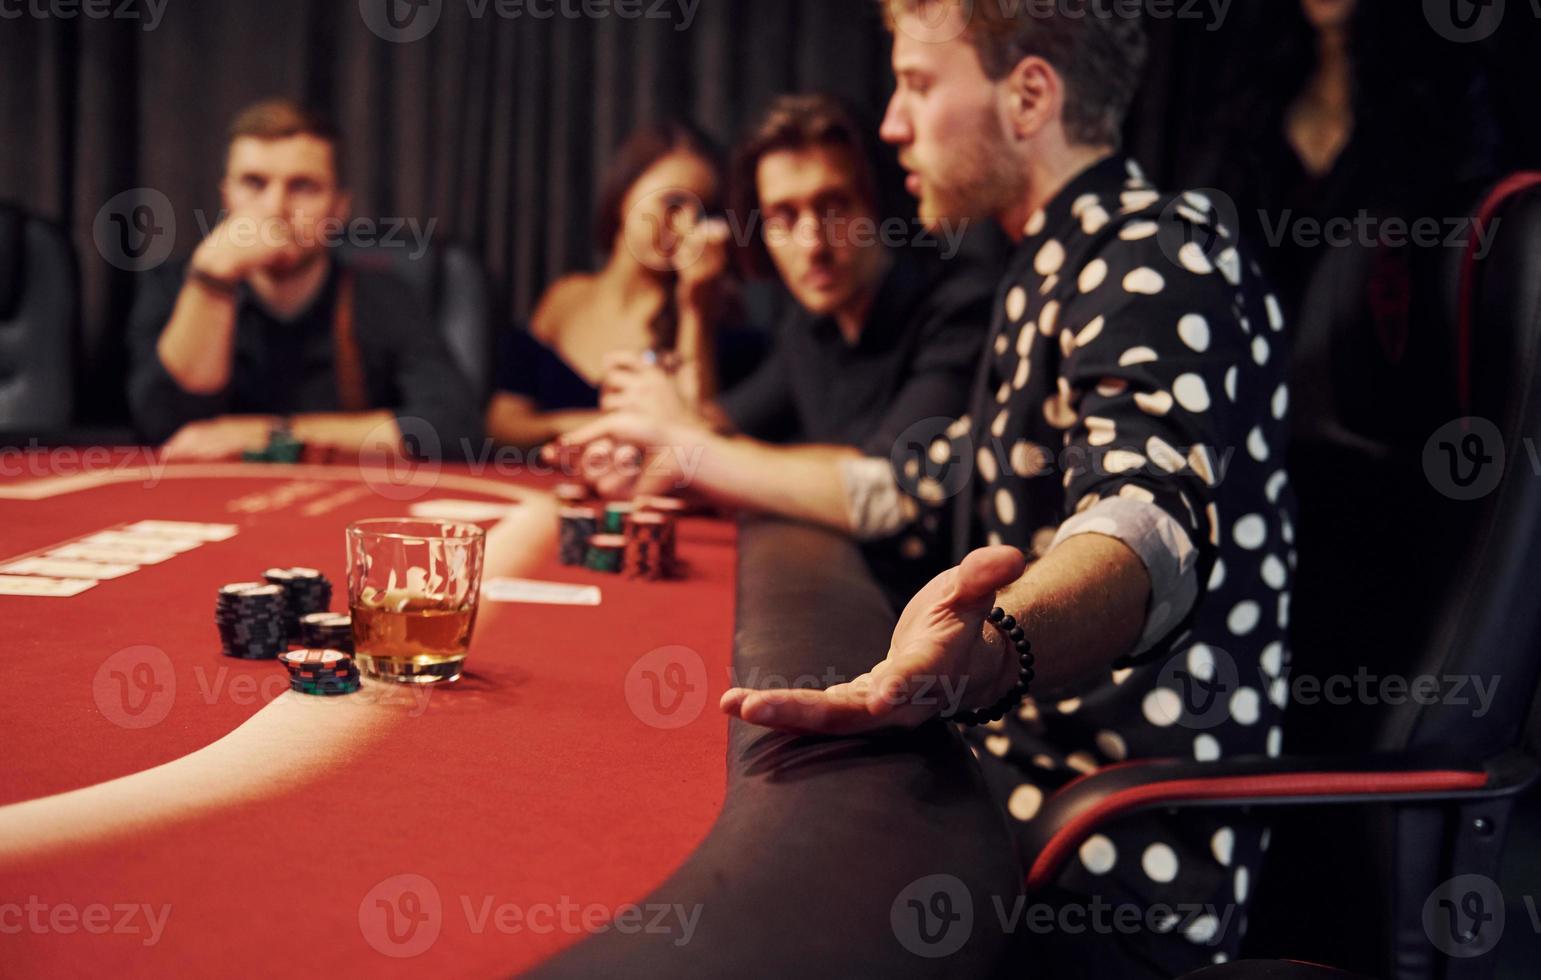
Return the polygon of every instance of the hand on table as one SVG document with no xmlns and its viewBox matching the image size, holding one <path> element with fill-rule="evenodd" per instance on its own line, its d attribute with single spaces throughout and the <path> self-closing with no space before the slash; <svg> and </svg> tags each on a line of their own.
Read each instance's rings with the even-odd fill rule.
<svg viewBox="0 0 1541 980">
<path fill-rule="evenodd" d="M 668 494 L 680 491 L 689 477 L 685 464 L 707 434 L 698 428 L 670 423 L 636 413 L 609 413 L 558 439 L 543 450 L 543 457 L 553 462 L 564 449 L 576 449 L 579 453 L 581 478 L 604 498 L 625 499 L 639 495 Z"/>
<path fill-rule="evenodd" d="M 247 450 L 257 451 L 264 449 L 276 420 L 263 416 L 225 416 L 186 424 L 173 435 L 161 448 L 162 458 L 167 461 L 209 461 L 237 459 Z"/>
<path fill-rule="evenodd" d="M 887 657 L 868 672 L 848 682 L 820 690 L 797 689 L 756 691 L 742 688 L 729 689 L 721 698 L 720 709 L 750 723 L 796 733 L 853 734 L 893 727 L 914 727 L 951 708 L 966 710 L 990 704 L 1006 693 L 1018 679 L 1018 661 L 1012 648 L 996 630 L 982 628 L 998 592 L 1022 576 L 1026 560 L 1017 548 L 997 546 L 972 551 L 961 564 L 936 576 L 908 602 L 896 625 Z"/>
</svg>

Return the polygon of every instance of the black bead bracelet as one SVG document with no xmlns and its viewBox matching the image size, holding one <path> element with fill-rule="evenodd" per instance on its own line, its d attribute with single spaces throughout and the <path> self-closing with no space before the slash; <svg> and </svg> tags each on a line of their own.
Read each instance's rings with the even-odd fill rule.
<svg viewBox="0 0 1541 980">
<path fill-rule="evenodd" d="M 958 711 L 940 716 L 945 720 L 967 725 L 979 725 L 998 720 L 1018 705 L 1027 693 L 1034 676 L 1034 656 L 1024 631 L 1014 618 L 999 607 L 994 607 L 986 619 L 1006 637 L 1018 654 L 1019 672 L 1018 681 L 1000 700 L 986 707 L 969 711 Z"/>
</svg>

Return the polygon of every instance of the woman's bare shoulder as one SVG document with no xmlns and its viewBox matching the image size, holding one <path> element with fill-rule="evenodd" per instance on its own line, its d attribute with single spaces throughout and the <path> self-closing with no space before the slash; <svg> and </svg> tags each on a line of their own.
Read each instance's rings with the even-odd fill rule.
<svg viewBox="0 0 1541 980">
<path fill-rule="evenodd" d="M 550 285 L 540 299 L 531 322 L 531 332 L 542 342 L 549 343 L 558 335 L 576 310 L 580 309 L 591 301 L 597 288 L 597 276 L 586 273 L 574 273 L 563 276 Z"/>
</svg>

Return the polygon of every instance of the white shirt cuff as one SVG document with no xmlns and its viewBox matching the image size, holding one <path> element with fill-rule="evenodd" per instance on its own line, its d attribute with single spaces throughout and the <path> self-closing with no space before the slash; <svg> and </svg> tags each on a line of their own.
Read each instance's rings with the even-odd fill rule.
<svg viewBox="0 0 1541 980">
<path fill-rule="evenodd" d="M 1139 556 L 1149 575 L 1151 592 L 1145 626 L 1131 657 L 1144 653 L 1156 646 L 1186 617 L 1198 595 L 1197 569 L 1198 553 L 1185 529 L 1164 510 L 1153 503 L 1124 497 L 1109 497 L 1065 521 L 1059 528 L 1049 550 L 1071 537 L 1089 533 L 1100 534 L 1121 541 Z"/>
</svg>

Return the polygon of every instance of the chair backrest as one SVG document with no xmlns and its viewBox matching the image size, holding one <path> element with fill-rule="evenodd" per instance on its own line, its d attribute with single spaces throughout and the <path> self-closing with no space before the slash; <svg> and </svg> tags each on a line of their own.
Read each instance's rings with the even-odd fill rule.
<svg viewBox="0 0 1541 980">
<path fill-rule="evenodd" d="M 1425 248 L 1352 247 L 1325 255 L 1303 308 L 1293 366 L 1295 429 L 1290 466 L 1301 499 L 1300 576 L 1294 607 L 1294 673 L 1321 680 L 1347 675 L 1353 703 L 1291 704 L 1287 741 L 1295 754 L 1438 748 L 1482 759 L 1518 744 L 1541 666 L 1541 611 L 1531 597 L 1541 566 L 1541 279 L 1541 185 L 1506 195 L 1480 233 Z M 1458 194 L 1442 213 L 1473 215 L 1495 199 L 1492 188 Z M 1402 680 L 1440 678 L 1437 696 L 1403 691 Z"/>
<path fill-rule="evenodd" d="M 481 402 L 489 396 L 492 383 L 493 360 L 492 299 L 486 275 L 476 253 L 459 245 L 445 244 L 416 253 L 398 247 L 348 245 L 342 251 L 342 260 L 350 266 L 372 268 L 396 275 L 414 289 L 437 324 L 456 363 Z"/>
<path fill-rule="evenodd" d="M 1292 608 L 1293 700 L 1286 715 L 1286 751 L 1293 755 L 1435 752 L 1466 760 L 1485 760 L 1524 743 L 1541 661 L 1541 613 L 1533 595 L 1541 570 L 1541 276 L 1541 187 L 1489 187 L 1458 188 L 1424 212 L 1441 216 L 1439 244 L 1418 248 L 1366 244 L 1330 250 L 1323 256 L 1293 329 L 1291 475 L 1300 502 L 1299 571 Z M 1266 924 L 1248 937 L 1254 953 L 1303 955 L 1377 975 L 1429 976 L 1438 956 L 1418 920 L 1421 905 L 1439 880 L 1449 831 L 1435 810 L 1399 814 L 1374 808 L 1280 814 L 1253 921 Z M 1485 210 L 1494 211 L 1478 236 L 1457 220 Z M 1293 881 L 1290 868 L 1310 867 L 1309 878 Z M 1339 699 L 1328 699 L 1325 685 L 1337 679 Z"/>
<path fill-rule="evenodd" d="M 1425 477 L 1418 490 L 1429 494 L 1429 522 L 1442 536 L 1444 590 L 1429 612 L 1426 639 L 1415 667 L 1416 674 L 1468 678 L 1467 698 L 1452 696 L 1388 712 L 1380 731 L 1380 746 L 1397 749 L 1454 746 L 1480 760 L 1520 745 L 1541 670 L 1541 602 L 1537 602 L 1537 583 L 1541 581 L 1541 176 L 1506 181 L 1485 197 L 1481 210 L 1488 220 L 1479 224 L 1492 236 L 1486 246 L 1476 239 L 1458 256 L 1446 256 L 1445 281 L 1453 270 L 1462 286 L 1450 311 L 1453 327 L 1456 413 L 1418 447 Z M 1473 697 L 1476 683 L 1486 683 L 1488 693 L 1476 704 Z"/>
<path fill-rule="evenodd" d="M 78 312 L 78 266 L 68 236 L 62 227 L 12 206 L 0 204 L 0 430 L 36 432 L 61 429 L 70 423 L 73 407 L 73 378 Z"/>
</svg>

